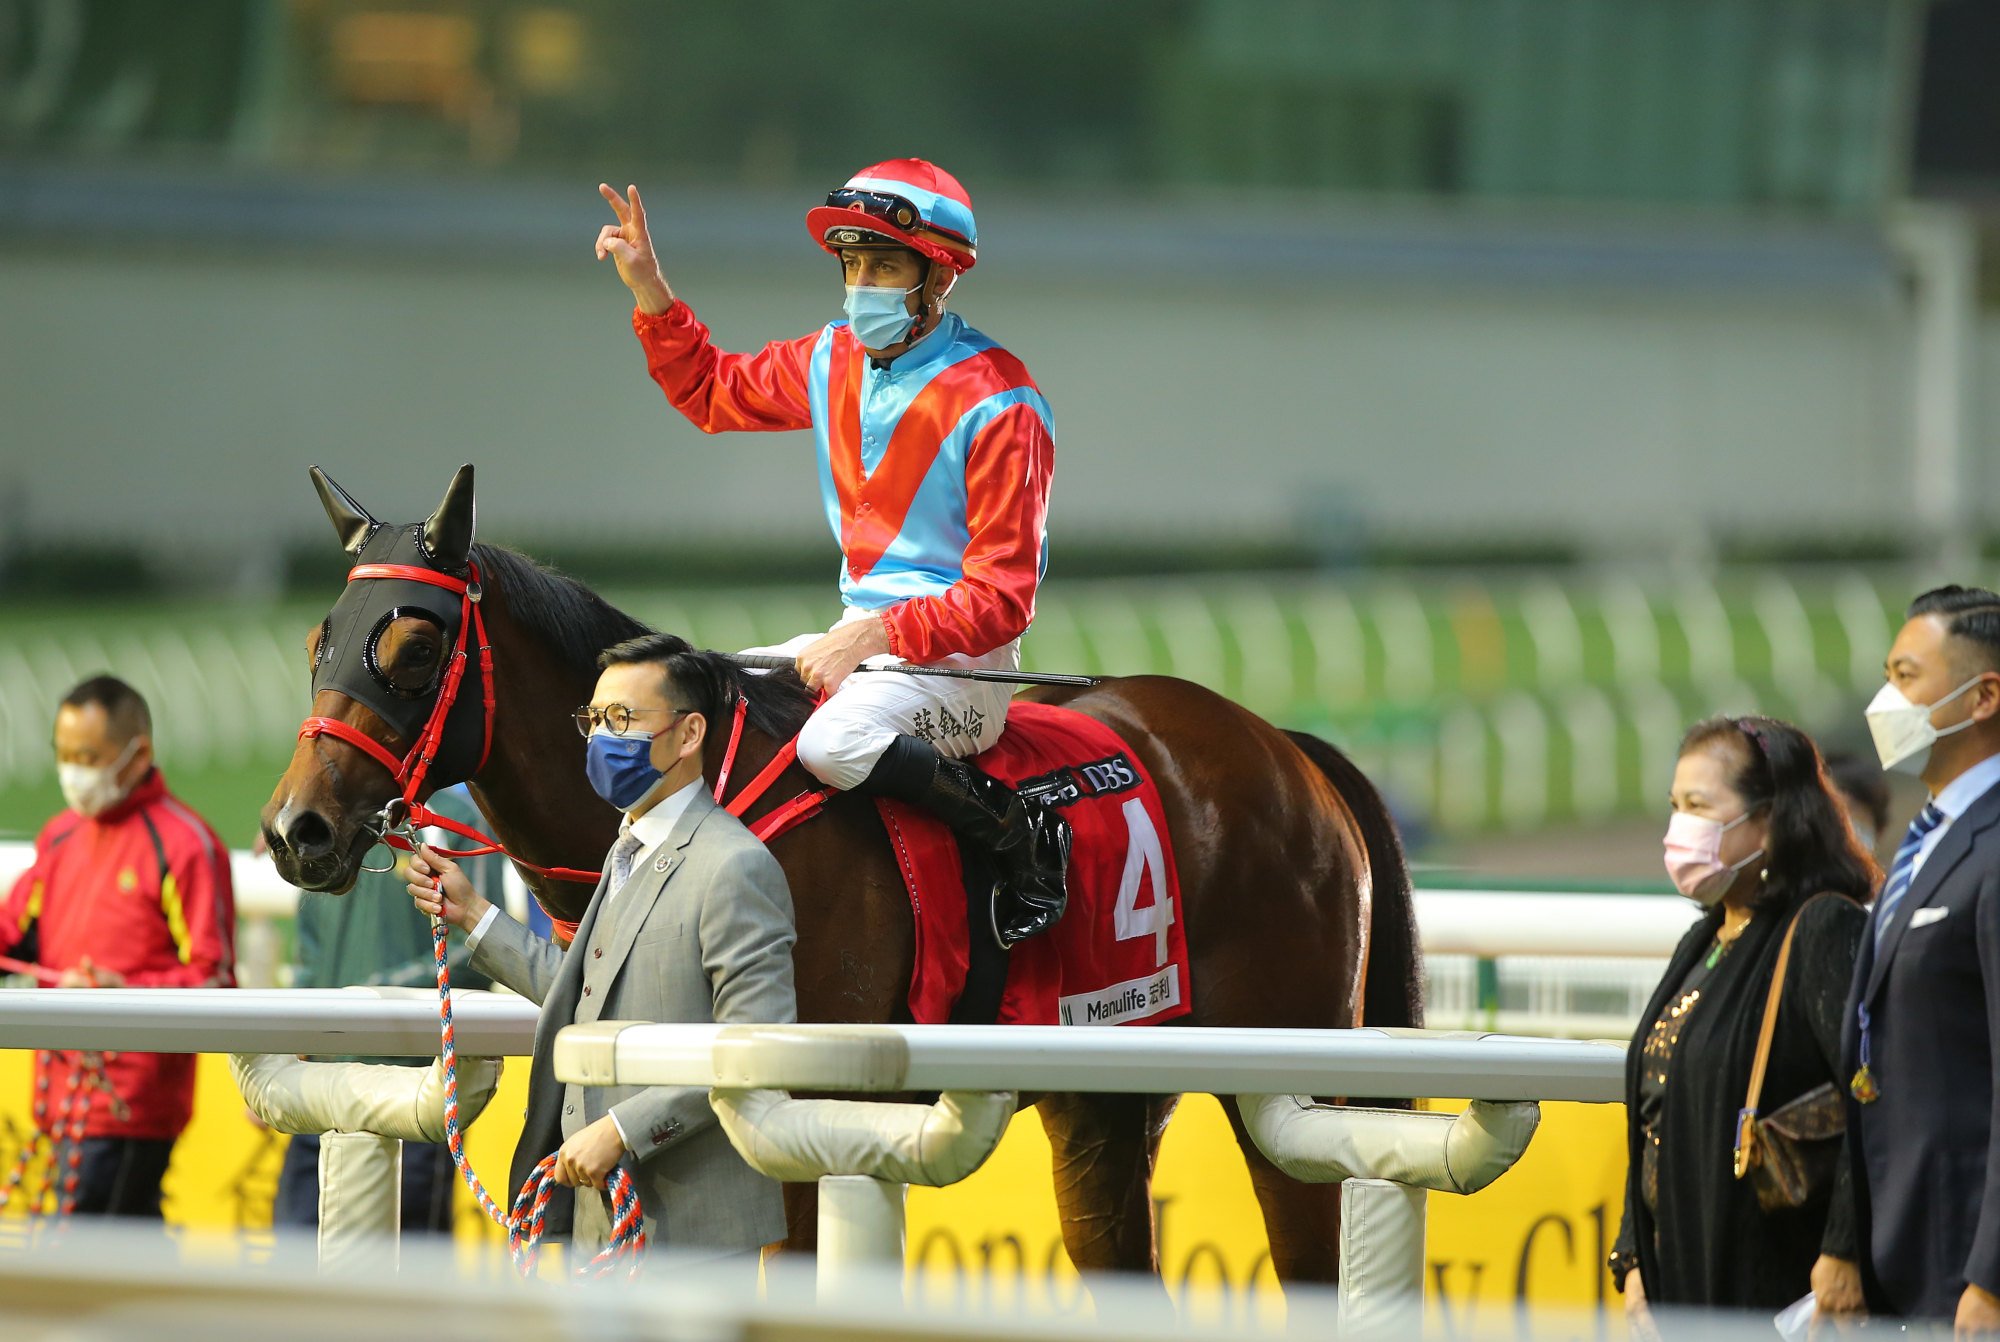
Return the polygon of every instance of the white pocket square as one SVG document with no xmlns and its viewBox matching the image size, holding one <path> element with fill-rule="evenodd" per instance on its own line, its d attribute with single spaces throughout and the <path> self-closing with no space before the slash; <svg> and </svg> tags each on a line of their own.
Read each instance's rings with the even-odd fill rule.
<svg viewBox="0 0 2000 1342">
<path fill-rule="evenodd" d="M 1908 926 L 1912 930 L 1928 926 L 1943 920 L 1951 912 L 1947 907 L 1928 907 L 1914 911 Z"/>
</svg>

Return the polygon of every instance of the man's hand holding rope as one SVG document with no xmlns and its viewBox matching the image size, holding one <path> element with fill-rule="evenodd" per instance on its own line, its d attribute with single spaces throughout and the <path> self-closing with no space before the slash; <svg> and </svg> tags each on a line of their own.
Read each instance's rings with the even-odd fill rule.
<svg viewBox="0 0 2000 1342">
<path fill-rule="evenodd" d="M 468 933 L 478 925 L 491 904 L 474 890 L 458 864 L 444 857 L 426 845 L 419 845 L 409 861 L 410 880 L 407 888 L 418 910 Z"/>
<path fill-rule="evenodd" d="M 626 1151 L 624 1140 L 611 1116 L 606 1114 L 564 1141 L 557 1154 L 554 1176 L 558 1183 L 568 1186 L 606 1189 L 611 1171 Z"/>
</svg>

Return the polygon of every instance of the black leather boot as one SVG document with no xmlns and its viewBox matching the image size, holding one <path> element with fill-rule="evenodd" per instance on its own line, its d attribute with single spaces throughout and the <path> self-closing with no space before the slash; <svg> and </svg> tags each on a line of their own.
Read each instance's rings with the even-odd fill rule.
<svg viewBox="0 0 2000 1342">
<path fill-rule="evenodd" d="M 1067 907 L 1065 878 L 1072 840 L 1071 828 L 1060 813 L 1038 800 L 1026 798 L 966 761 L 946 757 L 920 738 L 900 734 L 857 791 L 915 804 L 946 823 L 964 843 L 969 843 L 988 858 L 995 876 L 989 907 L 991 935 L 1003 949 L 1055 926 Z"/>
</svg>

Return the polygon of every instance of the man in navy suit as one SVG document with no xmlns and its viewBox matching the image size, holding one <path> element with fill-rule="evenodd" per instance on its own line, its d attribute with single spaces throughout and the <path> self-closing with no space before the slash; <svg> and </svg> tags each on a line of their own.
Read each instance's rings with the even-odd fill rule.
<svg viewBox="0 0 2000 1342">
<path fill-rule="evenodd" d="M 1870 919 L 1848 1002 L 1844 1070 L 1851 1069 L 1850 1143 L 1864 1188 L 1866 1281 L 1872 1307 L 1899 1315 L 1952 1319 L 1959 1335 L 2000 1330 L 2000 1094 L 1994 1071 L 2000 1062 L 2000 699 L 2000 594 L 1953 586 L 1930 591 L 1915 600 L 1886 660 L 1887 683 L 1868 708 L 1868 721 L 1884 766 L 1921 775 L 1931 798 L 1903 837 Z"/>
</svg>

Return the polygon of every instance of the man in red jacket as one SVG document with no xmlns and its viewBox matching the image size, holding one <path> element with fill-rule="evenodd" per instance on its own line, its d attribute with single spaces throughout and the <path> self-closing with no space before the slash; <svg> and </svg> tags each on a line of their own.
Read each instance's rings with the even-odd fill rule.
<svg viewBox="0 0 2000 1342">
<path fill-rule="evenodd" d="M 228 853 L 207 823 L 171 795 L 153 759 L 150 711 L 141 695 L 111 675 L 83 681 L 65 697 L 57 713 L 53 742 L 66 807 L 45 826 L 37 840 L 34 864 L 18 878 L 0 911 L 0 952 L 59 971 L 61 987 L 233 987 L 234 904 Z M 162 1181 L 174 1143 L 192 1115 L 195 1056 L 120 1053 L 104 1055 L 105 1088 L 88 1088 L 76 1213 L 159 1218 Z M 37 1083 L 49 1124 L 74 1083 L 79 1054 L 62 1052 L 38 1056 Z"/>
</svg>

